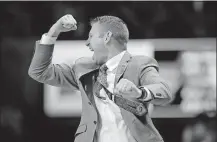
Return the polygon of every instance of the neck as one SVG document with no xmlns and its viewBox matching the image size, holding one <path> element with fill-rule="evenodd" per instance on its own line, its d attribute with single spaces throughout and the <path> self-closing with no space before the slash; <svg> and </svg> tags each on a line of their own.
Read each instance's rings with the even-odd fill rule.
<svg viewBox="0 0 217 142">
<path fill-rule="evenodd" d="M 107 61 L 108 60 L 119 54 L 124 51 L 122 48 L 110 48 L 108 55 Z"/>
</svg>

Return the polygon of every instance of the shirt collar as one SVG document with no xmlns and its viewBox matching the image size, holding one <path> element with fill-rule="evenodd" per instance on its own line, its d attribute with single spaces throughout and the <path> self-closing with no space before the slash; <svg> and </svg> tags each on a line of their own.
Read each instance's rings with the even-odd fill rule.
<svg viewBox="0 0 217 142">
<path fill-rule="evenodd" d="M 108 60 L 106 63 L 107 68 L 108 66 L 108 71 L 113 71 L 118 65 L 126 51 L 122 51 L 122 52 Z"/>
</svg>

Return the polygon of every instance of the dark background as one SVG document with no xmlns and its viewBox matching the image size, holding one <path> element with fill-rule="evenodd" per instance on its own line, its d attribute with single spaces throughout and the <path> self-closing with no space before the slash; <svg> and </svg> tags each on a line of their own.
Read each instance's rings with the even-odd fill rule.
<svg viewBox="0 0 217 142">
<path fill-rule="evenodd" d="M 150 39 L 183 38 L 216 38 L 216 2 L 138 2 L 134 1 L 112 2 L 87 2 L 83 1 L 81 2 L 0 2 L 0 40 L 1 74 L 0 78 L 1 82 L 0 101 L 0 142 L 45 142 L 49 141 L 56 142 L 69 142 L 73 141 L 75 131 L 79 123 L 80 118 L 50 118 L 45 115 L 43 111 L 43 85 L 31 79 L 28 75 L 27 71 L 33 54 L 34 46 L 34 42 L 39 39 L 43 33 L 47 32 L 54 22 L 65 14 L 72 14 L 78 22 L 78 31 L 66 33 L 60 35 L 59 40 L 86 40 L 90 27 L 88 23 L 90 19 L 96 16 L 107 15 L 107 14 L 121 17 L 127 23 L 130 33 L 130 39 Z M 193 118 L 155 118 L 153 121 L 165 140 L 165 142 L 181 142 L 183 129 L 188 125 L 199 119 Z M 166 60 L 173 60 L 177 58 L 178 51 L 166 52 L 160 51 L 156 52 L 155 57 L 159 62 Z M 215 122 L 210 118 L 205 118 L 205 122 L 209 122 L 209 126 L 213 129 Z"/>
</svg>

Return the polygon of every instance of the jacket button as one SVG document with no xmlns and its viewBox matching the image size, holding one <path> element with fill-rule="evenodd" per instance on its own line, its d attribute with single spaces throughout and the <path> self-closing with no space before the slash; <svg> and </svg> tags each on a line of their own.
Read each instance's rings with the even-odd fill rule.
<svg viewBox="0 0 217 142">
<path fill-rule="evenodd" d="M 89 105 L 91 105 L 91 102 L 88 102 Z"/>
<path fill-rule="evenodd" d="M 98 121 L 94 121 L 94 124 L 98 123 L 96 122 Z"/>
</svg>

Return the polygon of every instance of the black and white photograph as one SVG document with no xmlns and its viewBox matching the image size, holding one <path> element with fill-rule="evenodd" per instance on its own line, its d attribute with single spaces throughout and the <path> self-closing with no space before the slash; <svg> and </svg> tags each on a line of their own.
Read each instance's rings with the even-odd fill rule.
<svg viewBox="0 0 217 142">
<path fill-rule="evenodd" d="M 1 82 L 0 101 L 0 142 L 217 142 L 216 135 L 216 45 L 217 29 L 216 16 L 217 2 L 204 0 L 198 1 L 140 1 L 128 0 L 126 1 L 0 1 L 0 78 Z"/>
</svg>

